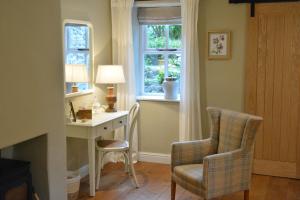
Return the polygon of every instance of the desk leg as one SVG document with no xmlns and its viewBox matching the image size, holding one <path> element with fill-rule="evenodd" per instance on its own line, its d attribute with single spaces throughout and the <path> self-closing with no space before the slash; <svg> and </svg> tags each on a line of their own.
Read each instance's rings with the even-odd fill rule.
<svg viewBox="0 0 300 200">
<path fill-rule="evenodd" d="M 89 166 L 89 178 L 90 192 L 90 196 L 95 196 L 95 139 L 91 138 L 89 138 L 88 141 L 88 148 Z"/>
</svg>

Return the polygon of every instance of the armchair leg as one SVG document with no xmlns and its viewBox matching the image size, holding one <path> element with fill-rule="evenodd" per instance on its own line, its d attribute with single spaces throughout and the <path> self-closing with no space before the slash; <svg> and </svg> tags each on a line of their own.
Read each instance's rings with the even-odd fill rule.
<svg viewBox="0 0 300 200">
<path fill-rule="evenodd" d="M 175 181 L 171 181 L 171 200 L 175 200 L 176 188 L 176 182 Z"/>
<path fill-rule="evenodd" d="M 244 200 L 249 200 L 249 190 L 245 190 L 244 193 Z"/>
</svg>

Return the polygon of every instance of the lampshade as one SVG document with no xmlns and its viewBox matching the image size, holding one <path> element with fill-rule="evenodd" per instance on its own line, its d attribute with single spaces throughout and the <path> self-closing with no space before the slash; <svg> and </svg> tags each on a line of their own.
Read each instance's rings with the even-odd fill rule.
<svg viewBox="0 0 300 200">
<path fill-rule="evenodd" d="M 88 76 L 86 66 L 82 64 L 68 64 L 66 65 L 65 66 L 65 74 L 66 82 L 74 82 L 72 83 L 79 82 L 88 82 Z"/>
<path fill-rule="evenodd" d="M 96 83 L 111 84 L 124 83 L 125 81 L 125 79 L 123 71 L 123 67 L 120 65 L 99 65 L 98 67 L 96 79 Z"/>
</svg>

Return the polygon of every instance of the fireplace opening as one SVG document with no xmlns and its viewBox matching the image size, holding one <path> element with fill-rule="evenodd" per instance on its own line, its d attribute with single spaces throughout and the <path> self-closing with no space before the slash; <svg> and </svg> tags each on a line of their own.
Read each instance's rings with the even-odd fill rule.
<svg viewBox="0 0 300 200">
<path fill-rule="evenodd" d="M 1 158 L 0 161 L 0 200 L 33 200 L 33 195 L 32 178 L 30 170 L 30 162 L 16 160 L 10 159 L 5 159 Z"/>
<path fill-rule="evenodd" d="M 0 200 L 38 200 L 39 198 L 43 200 L 49 200 L 49 190 L 47 168 L 47 135 L 45 134 L 38 137 L 30 139 L 20 143 L 1 149 L 0 162 Z M 34 195 L 36 191 L 36 195 Z"/>
</svg>

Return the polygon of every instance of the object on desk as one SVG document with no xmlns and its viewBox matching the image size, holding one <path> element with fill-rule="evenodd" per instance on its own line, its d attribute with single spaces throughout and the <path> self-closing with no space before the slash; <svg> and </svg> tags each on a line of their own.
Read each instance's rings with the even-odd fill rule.
<svg viewBox="0 0 300 200">
<path fill-rule="evenodd" d="M 116 112 L 116 110 L 114 107 L 115 102 L 116 104 L 117 98 L 114 93 L 114 88 L 113 84 L 125 83 L 125 79 L 123 71 L 123 67 L 120 65 L 99 65 L 98 68 L 96 79 L 96 83 L 105 84 L 112 84 L 112 86 L 107 87 L 108 92 L 106 98 L 106 102 L 107 100 L 108 107 L 106 110 L 106 112 Z"/>
<path fill-rule="evenodd" d="M 100 101 L 98 101 L 96 96 L 94 96 L 94 101 L 92 107 L 92 113 L 94 114 L 98 114 L 100 111 L 101 106 L 99 102 Z"/>
<path fill-rule="evenodd" d="M 76 114 L 76 115 L 78 119 L 92 119 L 92 110 L 90 109 L 83 109 L 79 110 Z"/>
<path fill-rule="evenodd" d="M 74 109 L 73 104 L 70 100 L 69 102 L 69 106 L 70 104 L 71 111 L 70 111 L 73 118 L 72 121 L 75 122 L 76 122 L 76 117 Z"/>
<path fill-rule="evenodd" d="M 88 76 L 86 66 L 81 64 L 69 64 L 65 65 L 65 74 L 66 80 L 64 81 L 68 82 L 73 83 L 72 89 L 72 93 L 77 92 L 78 92 L 78 87 L 76 83 L 84 83 L 88 82 Z"/>
</svg>

